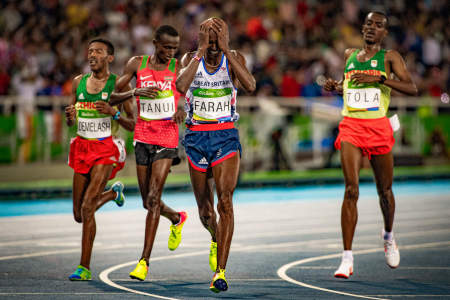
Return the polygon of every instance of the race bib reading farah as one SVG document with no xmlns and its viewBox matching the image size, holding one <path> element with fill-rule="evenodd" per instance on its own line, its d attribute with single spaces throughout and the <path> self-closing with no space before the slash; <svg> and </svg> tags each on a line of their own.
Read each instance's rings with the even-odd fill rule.
<svg viewBox="0 0 450 300">
<path fill-rule="evenodd" d="M 171 90 L 167 90 L 162 92 L 159 92 L 156 98 L 152 99 L 140 97 L 139 101 L 140 105 L 140 118 L 148 121 L 153 120 L 166 120 L 171 118 L 175 112 L 176 109 L 175 104 L 175 99 Z"/>
<path fill-rule="evenodd" d="M 349 108 L 360 110 L 378 110 L 380 105 L 381 93 L 380 89 L 376 88 L 365 88 L 363 89 L 348 89 L 345 93 L 344 97 L 346 98 L 346 102 Z"/>
<path fill-rule="evenodd" d="M 103 138 L 111 136 L 111 117 L 97 118 L 88 118 L 78 117 L 78 127 L 77 134 L 82 137 L 88 139 L 94 139 Z"/>
<path fill-rule="evenodd" d="M 202 120 L 215 121 L 219 121 L 224 120 L 231 117 L 231 106 L 232 90 L 231 88 L 217 89 L 203 89 L 199 88 L 193 91 L 193 107 L 194 119 Z"/>
</svg>

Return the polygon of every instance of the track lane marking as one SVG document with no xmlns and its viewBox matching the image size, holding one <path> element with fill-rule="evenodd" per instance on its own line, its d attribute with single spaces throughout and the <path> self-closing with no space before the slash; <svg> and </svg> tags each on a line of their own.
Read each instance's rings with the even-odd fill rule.
<svg viewBox="0 0 450 300">
<path fill-rule="evenodd" d="M 311 262 L 336 258 L 340 258 L 343 253 L 338 253 L 336 254 L 332 254 L 313 257 L 292 262 L 284 265 L 277 270 L 277 275 L 281 278 L 291 283 L 308 288 L 322 291 L 337 294 L 354 297 L 367 299 L 384 300 L 384 298 L 379 298 L 370 296 L 354 294 L 335 290 L 328 289 L 317 286 L 312 285 L 293 279 L 286 275 L 287 270 L 295 266 Z M 437 242 L 403 246 L 399 247 L 402 250 L 407 250 L 423 248 L 441 246 L 446 245 L 450 245 L 450 241 L 446 241 L 444 242 Z M 373 248 L 369 249 L 354 251 L 353 254 L 355 255 L 370 254 L 384 250 L 381 248 Z"/>
</svg>

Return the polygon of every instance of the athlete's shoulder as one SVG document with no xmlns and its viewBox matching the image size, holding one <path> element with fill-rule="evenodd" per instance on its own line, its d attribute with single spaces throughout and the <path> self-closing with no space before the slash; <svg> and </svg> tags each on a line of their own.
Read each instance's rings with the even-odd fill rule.
<svg viewBox="0 0 450 300">
<path fill-rule="evenodd" d="M 194 57 L 196 53 L 196 51 L 190 51 L 192 52 L 187 52 L 182 56 L 181 60 L 186 59 L 192 59 L 192 57 Z"/>
<path fill-rule="evenodd" d="M 183 55 L 179 61 L 179 63 L 181 67 L 184 67 L 188 65 L 190 60 L 195 56 L 196 52 L 197 51 L 193 51 L 191 52 L 187 52 Z"/>
<path fill-rule="evenodd" d="M 348 48 L 344 51 L 345 59 L 348 59 L 352 53 L 353 54 L 356 50 L 359 50 L 356 48 Z"/>
<path fill-rule="evenodd" d="M 138 66 L 141 62 L 144 56 L 145 55 L 137 55 L 132 57 L 128 60 L 127 65 Z"/>
<path fill-rule="evenodd" d="M 389 50 L 385 50 L 385 57 L 390 60 L 395 59 L 397 59 L 402 58 L 400 54 L 397 50 L 391 49 Z"/>
<path fill-rule="evenodd" d="M 76 76 L 75 76 L 72 81 L 72 84 L 76 87 L 77 87 L 81 80 L 86 74 L 80 74 Z"/>
</svg>

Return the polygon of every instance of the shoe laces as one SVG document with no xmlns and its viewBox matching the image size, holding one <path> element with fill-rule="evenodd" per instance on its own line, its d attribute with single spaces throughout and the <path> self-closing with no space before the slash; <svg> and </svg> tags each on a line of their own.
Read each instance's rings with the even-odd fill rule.
<svg viewBox="0 0 450 300">
<path fill-rule="evenodd" d="M 211 245 L 212 243 L 211 252 L 213 255 L 217 255 L 217 243 L 214 243 L 212 240 Z"/>
<path fill-rule="evenodd" d="M 396 247 L 394 246 L 396 245 L 394 240 L 393 239 L 391 240 L 384 240 L 384 244 L 385 250 L 386 253 L 390 254 L 394 252 Z"/>
<path fill-rule="evenodd" d="M 176 237 L 176 235 L 180 233 L 180 229 L 179 228 L 177 225 L 172 225 L 171 228 L 171 234 L 175 239 Z"/>
<path fill-rule="evenodd" d="M 82 274 L 84 270 L 80 268 L 77 268 L 75 272 L 74 273 L 79 276 L 81 277 L 81 273 Z"/>
</svg>

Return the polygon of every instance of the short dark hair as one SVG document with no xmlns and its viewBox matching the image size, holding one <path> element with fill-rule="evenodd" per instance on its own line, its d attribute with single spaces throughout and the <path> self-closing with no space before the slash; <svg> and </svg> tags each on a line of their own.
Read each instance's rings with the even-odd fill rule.
<svg viewBox="0 0 450 300">
<path fill-rule="evenodd" d="M 389 25 L 388 22 L 388 18 L 386 14 L 387 13 L 385 13 L 381 11 L 371 11 L 367 13 L 366 17 L 364 22 L 366 22 L 368 15 L 372 13 L 383 16 L 384 17 L 386 21 L 385 23 L 385 27 L 387 30 Z"/>
<path fill-rule="evenodd" d="M 94 38 L 89 42 L 88 46 L 95 42 L 97 42 L 105 44 L 107 47 L 107 51 L 108 55 L 114 55 L 114 47 L 112 43 L 108 40 L 101 38 Z"/>
<path fill-rule="evenodd" d="M 155 33 L 155 39 L 158 40 L 159 40 L 162 35 L 165 34 L 170 35 L 168 36 L 178 37 L 179 35 L 178 31 L 173 27 L 169 25 L 163 25 L 159 27 L 158 27 Z"/>
</svg>

